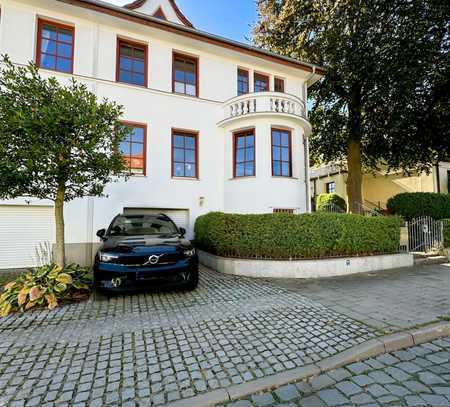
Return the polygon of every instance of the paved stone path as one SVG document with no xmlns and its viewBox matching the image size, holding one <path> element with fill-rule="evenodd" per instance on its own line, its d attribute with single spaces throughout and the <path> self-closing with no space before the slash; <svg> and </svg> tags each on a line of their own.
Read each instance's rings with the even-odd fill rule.
<svg viewBox="0 0 450 407">
<path fill-rule="evenodd" d="M 239 401 L 228 403 L 227 407 L 300 406 L 305 407 L 348 406 L 409 406 L 446 407 L 450 406 L 450 337 L 429 343 L 384 355 L 361 362 L 355 363 L 312 379 L 308 382 L 304 381 L 283 386 L 271 392 L 260 393 Z"/>
<path fill-rule="evenodd" d="M 346 277 L 318 280 L 271 280 L 278 286 L 303 295 L 352 318 L 386 331 L 398 330 L 433 321 L 445 316 L 450 316 L 450 264 L 444 265 L 425 266 L 366 274 L 354 275 Z"/>
<path fill-rule="evenodd" d="M 202 268 L 200 288 L 192 293 L 153 293 L 98 299 L 94 301 L 67 306 L 51 312 L 45 310 L 9 317 L 0 321 L 0 405 L 17 406 L 106 406 L 163 405 L 170 401 L 191 396 L 311 363 L 344 350 L 375 336 L 375 330 L 316 302 L 300 294 L 278 286 L 271 282 L 226 276 Z"/>
</svg>

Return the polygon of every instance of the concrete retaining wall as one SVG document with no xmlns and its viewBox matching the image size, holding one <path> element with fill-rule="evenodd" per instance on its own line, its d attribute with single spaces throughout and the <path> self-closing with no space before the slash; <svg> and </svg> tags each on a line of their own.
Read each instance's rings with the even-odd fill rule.
<svg viewBox="0 0 450 407">
<path fill-rule="evenodd" d="M 280 278 L 318 278 L 340 276 L 381 270 L 385 270 L 406 267 L 410 267 L 414 265 L 414 260 L 412 254 L 400 254 L 357 257 L 314 260 L 259 260 L 227 258 L 216 256 L 199 250 L 200 262 L 206 266 L 222 273 L 236 275 L 251 277 Z"/>
</svg>

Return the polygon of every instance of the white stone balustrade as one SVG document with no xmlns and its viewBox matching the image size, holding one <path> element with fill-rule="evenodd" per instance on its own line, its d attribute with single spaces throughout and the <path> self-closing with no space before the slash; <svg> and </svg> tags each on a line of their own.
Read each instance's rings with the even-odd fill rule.
<svg viewBox="0 0 450 407">
<path fill-rule="evenodd" d="M 223 116 L 220 123 L 224 123 L 247 115 L 264 113 L 269 114 L 277 113 L 294 116 L 307 120 L 306 107 L 305 103 L 299 98 L 295 96 L 287 94 L 275 92 L 261 92 L 257 93 L 246 94 L 236 97 L 224 103 L 223 108 Z"/>
</svg>

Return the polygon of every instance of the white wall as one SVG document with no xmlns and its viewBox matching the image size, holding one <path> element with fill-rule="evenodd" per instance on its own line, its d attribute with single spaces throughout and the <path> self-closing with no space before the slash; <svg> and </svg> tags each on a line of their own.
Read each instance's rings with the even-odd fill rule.
<svg viewBox="0 0 450 407">
<path fill-rule="evenodd" d="M 232 213 L 269 213 L 275 208 L 294 209 L 301 213 L 306 211 L 305 176 L 303 139 L 304 135 L 303 129 L 298 127 L 297 123 L 286 118 L 270 117 L 240 120 L 237 127 L 235 122 L 223 130 L 223 135 L 225 146 L 224 156 L 225 160 L 224 166 L 225 170 L 224 179 L 224 211 Z M 233 133 L 250 127 L 254 127 L 256 155 L 256 176 L 233 178 Z M 289 129 L 292 133 L 292 178 L 272 176 L 271 157 L 271 127 Z"/>
<path fill-rule="evenodd" d="M 206 266 L 222 273 L 255 278 L 295 278 L 300 279 L 323 278 L 342 276 L 354 274 L 373 272 L 375 271 L 396 269 L 404 267 L 411 267 L 415 264 L 413 255 L 409 253 L 386 255 L 366 256 L 342 258 L 302 260 L 270 260 L 248 259 L 229 258 L 216 256 L 206 252 L 199 251 L 200 262 Z"/>
<path fill-rule="evenodd" d="M 108 225 L 112 218 L 126 207 L 147 207 L 189 209 L 192 227 L 197 216 L 215 210 L 234 212 L 271 212 L 274 207 L 299 208 L 300 212 L 306 210 L 303 140 L 303 130 L 297 122 L 286 118 L 264 117 L 236 122 L 224 129 L 217 126 L 222 113 L 222 103 L 237 95 L 237 66 L 249 69 L 251 77 L 254 70 L 270 74 L 272 85 L 274 76 L 285 78 L 286 92 L 300 97 L 304 97 L 304 83 L 310 73 L 176 34 L 166 32 L 53 0 L 1 0 L 0 54 L 7 53 L 15 63 L 24 64 L 34 59 L 38 17 L 75 25 L 74 77 L 86 83 L 100 98 L 106 97 L 125 106 L 124 120 L 147 124 L 147 176 L 133 176 L 126 184 L 122 181 L 108 185 L 105 192 L 109 198 L 78 199 L 68 204 L 66 208 L 67 243 L 96 242 L 95 231 Z M 149 87 L 145 88 L 116 83 L 116 41 L 119 36 L 147 43 L 149 51 Z M 199 180 L 171 179 L 171 127 L 199 131 Z M 231 132 L 245 126 L 256 127 L 257 163 L 257 175 L 255 179 L 231 180 L 232 153 Z M 199 58 L 200 84 L 200 98 L 193 98 L 172 94 L 172 50 L 194 55 Z M 293 179 L 272 178 L 271 173 L 270 148 L 270 126 L 291 127 L 293 139 Z M 56 76 L 64 82 L 72 76 L 42 70 L 44 76 Z"/>
</svg>

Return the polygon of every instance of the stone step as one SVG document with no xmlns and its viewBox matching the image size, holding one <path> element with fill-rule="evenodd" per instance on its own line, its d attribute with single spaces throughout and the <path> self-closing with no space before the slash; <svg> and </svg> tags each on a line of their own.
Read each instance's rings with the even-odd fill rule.
<svg viewBox="0 0 450 407">
<path fill-rule="evenodd" d="M 419 257 L 415 257 L 414 262 L 415 265 L 432 265 L 448 263 L 449 261 L 448 257 L 446 256 L 437 255 L 435 256 Z"/>
</svg>

